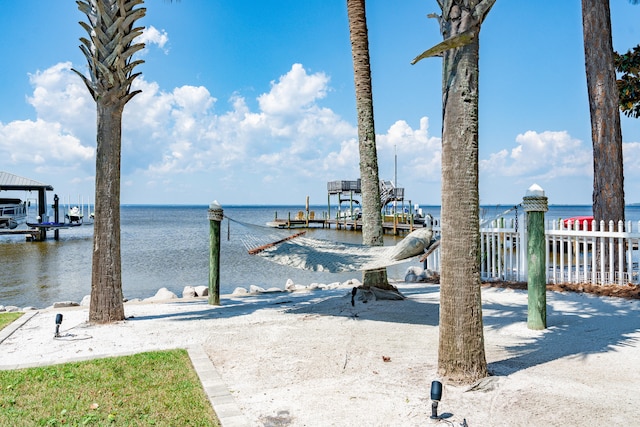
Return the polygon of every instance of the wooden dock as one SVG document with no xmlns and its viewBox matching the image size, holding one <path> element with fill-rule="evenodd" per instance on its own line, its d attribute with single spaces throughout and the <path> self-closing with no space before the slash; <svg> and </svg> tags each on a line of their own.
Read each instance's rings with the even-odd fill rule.
<svg viewBox="0 0 640 427">
<path fill-rule="evenodd" d="M 287 229 L 292 228 L 308 228 L 321 227 L 323 228 L 328 227 L 328 222 L 324 219 L 275 219 L 267 224 L 276 228 L 283 228 Z"/>
<path fill-rule="evenodd" d="M 385 221 L 382 225 L 384 233 L 398 235 L 403 234 L 407 234 L 418 228 L 422 228 L 422 224 L 403 223 L 399 222 Z M 334 219 L 332 220 L 328 220 L 328 227 L 334 226 L 338 229 L 344 229 L 358 231 L 362 231 L 362 222 L 360 219 L 356 220 L 343 220 L 345 219 L 338 220 Z"/>
<path fill-rule="evenodd" d="M 37 230 L 31 229 L 0 229 L 0 235 L 18 235 L 33 234 L 37 233 Z"/>
<path fill-rule="evenodd" d="M 268 224 L 274 227 L 283 229 L 306 228 L 316 228 L 314 227 L 331 228 L 358 231 L 362 230 L 362 220 L 344 219 L 339 220 L 335 219 L 275 219 Z M 420 224 L 397 223 L 391 222 L 383 222 L 383 229 L 385 233 L 397 235 L 409 233 L 414 230 L 423 226 Z"/>
<path fill-rule="evenodd" d="M 42 235 L 39 230 L 31 228 L 33 229 L 0 229 L 0 235 L 24 235 L 26 241 L 35 241 L 42 240 Z"/>
<path fill-rule="evenodd" d="M 82 225 L 81 223 L 59 223 L 55 224 L 49 223 L 43 223 L 41 224 L 28 224 L 29 228 L 5 229 L 0 229 L 0 235 L 25 235 L 27 241 L 44 241 L 46 238 L 46 232 L 50 230 L 54 231 L 54 239 L 58 241 L 60 229 L 65 229 Z"/>
</svg>

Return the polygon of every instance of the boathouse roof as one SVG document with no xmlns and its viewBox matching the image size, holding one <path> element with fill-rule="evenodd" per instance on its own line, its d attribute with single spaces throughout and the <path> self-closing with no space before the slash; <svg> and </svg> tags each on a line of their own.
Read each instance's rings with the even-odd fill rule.
<svg viewBox="0 0 640 427">
<path fill-rule="evenodd" d="M 0 190 L 25 190 L 29 191 L 36 190 L 41 190 L 52 191 L 54 190 L 52 186 L 48 184 L 41 183 L 41 182 L 2 171 L 0 171 Z"/>
</svg>

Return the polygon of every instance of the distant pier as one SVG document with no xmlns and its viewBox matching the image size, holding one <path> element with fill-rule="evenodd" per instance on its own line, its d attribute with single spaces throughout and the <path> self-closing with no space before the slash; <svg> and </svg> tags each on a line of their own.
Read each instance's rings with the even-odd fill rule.
<svg viewBox="0 0 640 427">
<path fill-rule="evenodd" d="M 358 231 L 362 231 L 362 219 L 314 219 L 300 218 L 292 219 L 276 219 L 267 224 L 273 227 L 284 229 L 307 228 L 314 228 L 318 227 L 325 228 L 331 228 Z M 397 235 L 409 233 L 418 228 L 422 228 L 424 224 L 419 224 L 396 221 L 384 221 L 382 225 L 384 233 Z"/>
<path fill-rule="evenodd" d="M 345 180 L 331 181 L 327 183 L 327 211 L 322 213 L 322 218 L 317 217 L 314 211 L 310 211 L 309 197 L 306 198 L 305 210 L 300 210 L 293 217 L 290 212 L 287 219 L 276 218 L 267 224 L 273 227 L 288 229 L 299 228 L 313 228 L 318 227 L 362 231 L 362 220 L 360 215 L 361 197 L 361 179 L 356 180 Z M 397 188 L 392 182 L 380 180 L 380 188 L 381 206 L 386 207 L 390 204 L 394 203 L 393 212 L 382 211 L 383 218 L 382 227 L 384 233 L 397 235 L 409 233 L 414 230 L 424 226 L 423 222 L 415 223 L 410 200 L 405 210 L 404 188 Z M 332 197 L 337 197 L 337 213 L 332 216 Z M 344 208 L 343 203 L 349 204 Z"/>
</svg>

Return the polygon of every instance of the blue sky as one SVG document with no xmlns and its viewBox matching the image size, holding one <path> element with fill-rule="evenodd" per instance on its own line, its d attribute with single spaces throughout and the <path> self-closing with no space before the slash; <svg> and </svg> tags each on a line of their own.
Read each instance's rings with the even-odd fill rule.
<svg viewBox="0 0 640 427">
<path fill-rule="evenodd" d="M 356 179 L 359 175 L 353 78 L 345 0 L 277 0 L 262 1 L 184 0 L 178 1 L 146 0 L 145 43 L 137 86 L 141 91 L 124 110 L 122 165 L 122 203 L 177 204 L 207 204 L 216 199 L 222 204 L 303 204 L 307 194 L 313 204 L 326 204 L 326 181 Z M 551 204 L 591 204 L 592 186 L 591 136 L 585 75 L 580 0 L 497 1 L 484 23 L 480 38 L 480 203 L 513 205 L 521 201 L 528 187 L 536 183 L 544 188 Z M 86 61 L 79 50 L 79 38 L 85 35 L 78 22 L 86 19 L 73 1 L 23 0 L 4 4 L 0 22 L 0 53 L 3 64 L 0 94 L 0 170 L 52 184 L 61 197 L 93 199 L 95 166 L 95 105 L 79 78 L 68 69 L 86 70 Z M 441 59 L 428 59 L 412 66 L 411 59 L 442 40 L 435 20 L 425 16 L 439 10 L 435 0 L 367 1 L 380 179 L 394 180 L 394 157 L 397 153 L 397 181 L 412 203 L 440 204 Z M 640 202 L 640 120 L 622 117 L 625 164 L 625 194 L 627 203 Z M 640 43 L 640 7 L 623 0 L 611 1 L 613 48 L 623 52 Z"/>
</svg>

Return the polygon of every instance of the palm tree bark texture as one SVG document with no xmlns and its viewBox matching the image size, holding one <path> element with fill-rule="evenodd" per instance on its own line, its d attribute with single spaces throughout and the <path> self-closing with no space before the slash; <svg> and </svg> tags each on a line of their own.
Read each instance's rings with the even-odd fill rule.
<svg viewBox="0 0 640 427">
<path fill-rule="evenodd" d="M 428 16 L 438 18 L 444 41 L 414 58 L 412 64 L 426 57 L 443 56 L 443 71 L 442 94 L 443 98 L 441 253 L 439 345 L 438 352 L 438 375 L 448 381 L 458 383 L 471 383 L 488 375 L 484 345 L 480 272 L 479 188 L 478 155 L 478 85 L 479 33 L 482 22 L 496 0 L 437 0 L 443 14 Z"/>
<path fill-rule="evenodd" d="M 123 320 L 124 316 L 121 271 L 120 232 L 120 164 L 121 142 L 121 123 L 123 107 L 117 103 L 108 103 L 98 102 L 97 109 L 96 193 L 95 204 L 94 237 L 92 264 L 92 282 L 90 312 L 90 321 L 100 323 Z"/>
<path fill-rule="evenodd" d="M 88 18 L 88 23 L 80 22 L 90 38 L 81 38 L 81 49 L 87 60 L 89 69 L 89 77 L 73 69 L 84 82 L 96 103 L 97 113 L 97 135 L 95 193 L 95 214 L 93 239 L 91 293 L 89 321 L 93 323 L 105 323 L 124 320 L 121 268 L 120 235 L 120 198 L 121 132 L 122 117 L 125 104 L 140 91 L 130 91 L 133 80 L 141 73 L 133 74 L 133 68 L 144 61 L 131 59 L 136 52 L 144 48 L 144 44 L 133 44 L 134 39 L 141 34 L 143 28 L 134 26 L 136 20 L 144 16 L 145 8 L 134 8 L 144 0 L 77 0 L 78 7 Z"/>
<path fill-rule="evenodd" d="M 353 62 L 357 112 L 361 186 L 362 198 L 362 228 L 363 244 L 371 246 L 383 246 L 383 235 L 379 181 L 374 121 L 372 90 L 368 35 L 366 20 L 365 0 L 347 0 L 347 6 Z M 385 289 L 396 289 L 388 282 L 386 269 L 363 271 L 363 287 L 368 288 L 373 286 Z"/>
</svg>

